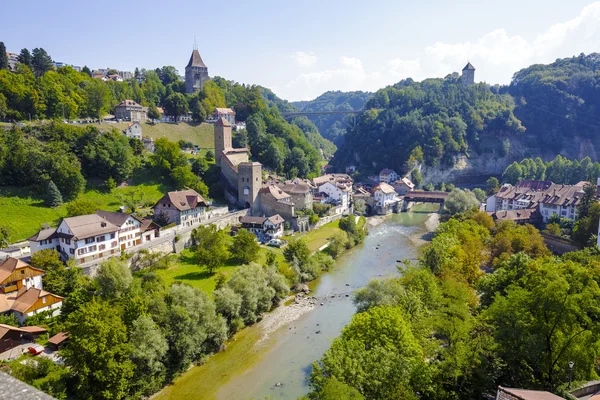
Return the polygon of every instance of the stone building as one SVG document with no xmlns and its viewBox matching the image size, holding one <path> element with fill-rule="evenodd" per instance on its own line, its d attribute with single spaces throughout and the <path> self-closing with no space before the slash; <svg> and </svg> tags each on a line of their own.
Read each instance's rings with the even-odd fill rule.
<svg viewBox="0 0 600 400">
<path fill-rule="evenodd" d="M 191 56 L 189 61 L 185 69 L 185 77 L 186 93 L 190 94 L 195 93 L 203 89 L 203 86 L 206 81 L 210 80 L 208 73 L 208 67 L 204 63 L 197 49 L 194 49 Z"/>
<path fill-rule="evenodd" d="M 462 84 L 465 86 L 470 86 L 474 84 L 474 79 L 475 69 L 473 65 L 469 62 L 468 63 L 463 69 L 462 72 Z"/>
<path fill-rule="evenodd" d="M 144 107 L 132 100 L 124 100 L 115 107 L 115 118 L 129 121 L 146 122 L 147 118 L 148 111 L 148 107 Z"/>
</svg>

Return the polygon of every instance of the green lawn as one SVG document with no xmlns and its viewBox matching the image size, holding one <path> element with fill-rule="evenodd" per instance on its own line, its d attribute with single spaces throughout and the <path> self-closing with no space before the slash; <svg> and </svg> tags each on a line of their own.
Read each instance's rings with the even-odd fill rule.
<svg viewBox="0 0 600 400">
<path fill-rule="evenodd" d="M 313 230 L 303 234 L 297 234 L 291 237 L 286 237 L 287 240 L 292 239 L 297 239 L 301 238 L 306 241 L 307 245 L 311 251 L 315 251 L 327 243 L 335 233 L 342 231 L 339 228 L 339 220 L 337 220 L 326 224 L 317 230 Z"/>
<path fill-rule="evenodd" d="M 194 254 L 190 248 L 184 250 L 176 256 L 176 260 L 170 268 L 165 270 L 157 270 L 156 272 L 164 281 L 167 286 L 176 281 L 186 283 L 205 292 L 210 296 L 215 289 L 217 274 L 222 273 L 229 277 L 240 264 L 240 263 L 233 259 L 228 260 L 225 265 L 217 269 L 213 274 L 209 273 L 207 269 L 199 266 L 196 262 Z M 277 260 L 279 263 L 281 272 L 285 274 L 286 270 L 289 270 L 289 266 L 285 262 L 282 250 L 275 248 L 269 248 L 262 245 L 261 254 L 257 262 L 264 265 L 266 258 L 267 251 L 274 251 L 277 255 Z"/>
<path fill-rule="evenodd" d="M 155 124 L 145 123 L 142 124 L 142 132 L 143 136 L 149 136 L 155 139 L 166 137 L 170 140 L 176 142 L 180 140 L 188 141 L 204 149 L 214 148 L 214 128 L 213 124 L 183 123 L 176 124 L 172 123 L 159 123 Z M 102 130 L 116 128 L 122 131 L 126 129 L 129 123 L 104 123 L 102 124 L 93 124 Z"/>
<path fill-rule="evenodd" d="M 37 232 L 42 224 L 47 223 L 55 227 L 60 219 L 66 216 L 66 205 L 55 208 L 46 207 L 43 199 L 33 187 L 0 187 L 0 226 L 9 226 L 12 231 L 10 241 L 15 242 L 23 240 Z M 98 209 L 117 211 L 122 204 L 118 198 L 118 194 L 126 194 L 133 191 L 143 191 L 144 202 L 151 203 L 155 202 L 166 192 L 173 189 L 150 176 L 134 177 L 131 186 L 118 188 L 108 193 L 93 183 L 88 182 L 88 187 L 81 197 L 94 201 L 98 204 Z"/>
</svg>

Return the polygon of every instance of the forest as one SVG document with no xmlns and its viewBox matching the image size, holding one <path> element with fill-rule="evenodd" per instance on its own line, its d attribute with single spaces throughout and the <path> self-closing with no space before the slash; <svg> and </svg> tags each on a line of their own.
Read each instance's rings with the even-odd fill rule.
<svg viewBox="0 0 600 400">
<path fill-rule="evenodd" d="M 86 66 L 81 73 L 69 67 L 54 68 L 51 57 L 42 49 L 35 49 L 32 56 L 27 49 L 23 49 L 16 71 L 12 72 L 5 68 L 0 68 L 0 120 L 18 121 L 31 119 L 48 120 L 100 119 L 104 114 L 109 114 L 118 103 L 128 98 L 149 107 L 149 117 L 155 119 L 161 118 L 157 107 L 162 107 L 166 115 L 174 117 L 191 112 L 195 122 L 201 122 L 211 115 L 216 107 L 232 107 L 236 112 L 236 119 L 243 122 L 252 116 L 250 136 L 245 132 L 240 133 L 237 141 L 240 146 L 250 145 L 255 158 L 277 172 L 282 173 L 293 168 L 302 177 L 319 172 L 318 165 L 324 159 L 332 156 L 336 148 L 331 142 L 323 138 L 316 127 L 305 117 L 289 123 L 282 117 L 278 109 L 284 102 L 273 94 L 263 97 L 263 89 L 255 85 L 243 85 L 217 77 L 205 84 L 203 90 L 193 95 L 185 94 L 185 86 L 174 67 L 166 66 L 153 70 L 137 69 L 134 78 L 121 82 L 109 80 L 105 82 L 91 77 L 91 72 Z"/>
<path fill-rule="evenodd" d="M 516 72 L 509 86 L 490 86 L 482 82 L 465 88 L 456 73 L 441 79 L 428 79 L 417 83 L 410 78 L 378 91 L 364 106 L 370 110 L 361 116 L 357 126 L 349 129 L 332 162 L 338 169 L 355 163 L 372 173 L 386 167 L 407 172 L 411 166 L 408 162 L 412 151 L 418 146 L 424 152 L 424 162 L 428 165 L 452 166 L 456 155 L 472 156 L 473 152 L 489 154 L 494 157 L 507 155 L 510 151 L 510 142 L 515 139 L 530 146 L 532 156 L 560 153 L 575 137 L 594 141 L 600 131 L 600 83 L 600 54 L 594 53 L 559 60 L 549 65 L 534 65 Z"/>
<path fill-rule="evenodd" d="M 484 212 L 469 211 L 455 216 L 439 226 L 432 241 L 416 263 L 408 261 L 399 266 L 400 277 L 375 279 L 354 294 L 358 312 L 319 361 L 314 363 L 310 379 L 312 390 L 307 399 L 479 399 L 494 395 L 498 386 L 545 390 L 564 395 L 569 379 L 569 360 L 574 362 L 573 381 L 586 381 L 598 378 L 597 359 L 600 353 L 598 334 L 600 323 L 599 252 L 595 247 L 557 257 L 550 254 L 537 230 L 529 225 L 522 226 L 509 222 L 496 223 Z"/>
</svg>

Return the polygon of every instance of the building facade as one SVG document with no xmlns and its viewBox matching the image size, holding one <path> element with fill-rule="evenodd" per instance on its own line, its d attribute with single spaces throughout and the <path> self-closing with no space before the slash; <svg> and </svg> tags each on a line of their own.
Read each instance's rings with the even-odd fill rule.
<svg viewBox="0 0 600 400">
<path fill-rule="evenodd" d="M 379 176 L 379 182 L 391 183 L 396 181 L 400 179 L 400 176 L 393 170 L 388 168 L 384 168 L 386 169 L 381 170 Z"/>
<path fill-rule="evenodd" d="M 204 83 L 210 80 L 208 73 L 208 67 L 204 63 L 197 49 L 194 49 L 185 70 L 185 77 L 186 93 L 191 94 L 195 93 L 203 89 Z"/>
<path fill-rule="evenodd" d="M 184 226 L 191 226 L 199 223 L 206 218 L 206 210 L 208 203 L 201 195 L 194 190 L 188 190 L 169 192 L 160 199 L 154 206 L 154 215 L 165 214 L 168 219 L 169 224 L 173 223 Z"/>
<path fill-rule="evenodd" d="M 127 121 L 136 122 L 146 123 L 148 111 L 148 107 L 144 107 L 132 100 L 124 100 L 115 107 L 115 118 Z"/>
<path fill-rule="evenodd" d="M 132 122 L 128 127 L 125 132 L 125 135 L 129 138 L 133 138 L 137 139 L 142 140 L 142 127 L 140 123 L 138 122 Z"/>
<path fill-rule="evenodd" d="M 236 113 L 230 108 L 216 108 L 214 112 L 214 117 L 217 121 L 218 119 L 223 118 L 228 121 L 231 125 L 235 125 L 235 117 Z"/>
</svg>

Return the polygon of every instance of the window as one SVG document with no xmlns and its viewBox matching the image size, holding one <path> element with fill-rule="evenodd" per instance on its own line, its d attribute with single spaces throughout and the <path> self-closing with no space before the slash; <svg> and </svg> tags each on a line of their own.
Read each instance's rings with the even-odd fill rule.
<svg viewBox="0 0 600 400">
<path fill-rule="evenodd" d="M 65 239 L 65 243 L 68 245 L 72 244 L 71 243 L 71 240 L 69 239 Z"/>
<path fill-rule="evenodd" d="M 115 233 L 112 233 L 110 237 L 112 238 L 110 239 L 114 239 L 115 237 Z"/>
<path fill-rule="evenodd" d="M 105 240 L 105 236 L 104 235 L 102 236 L 98 236 L 96 239 L 97 242 L 101 242 Z"/>
<path fill-rule="evenodd" d="M 70 249 L 70 254 L 74 254 L 75 253 L 74 249 Z"/>
<path fill-rule="evenodd" d="M 42 303 L 45 304 L 46 304 L 46 297 L 43 297 L 42 299 Z"/>
<path fill-rule="evenodd" d="M 93 237 L 85 239 L 85 244 L 95 243 L 94 242 L 94 238 Z"/>
<path fill-rule="evenodd" d="M 25 272 L 22 268 L 21 273 L 21 275 L 24 275 Z"/>
</svg>

